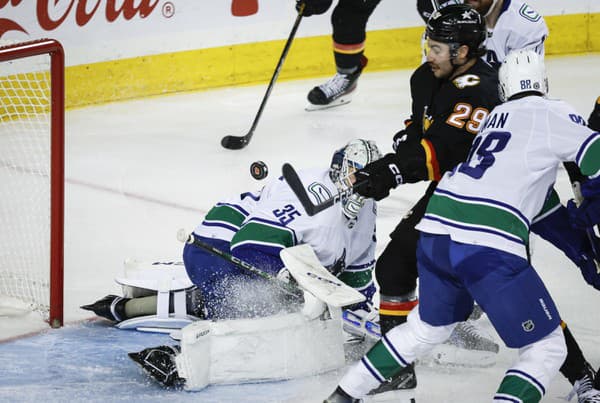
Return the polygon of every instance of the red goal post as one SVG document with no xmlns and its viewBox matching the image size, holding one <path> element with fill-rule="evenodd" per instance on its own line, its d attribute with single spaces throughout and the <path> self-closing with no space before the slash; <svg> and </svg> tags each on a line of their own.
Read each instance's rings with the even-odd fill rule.
<svg viewBox="0 0 600 403">
<path fill-rule="evenodd" d="M 0 46 L 0 170 L 6 171 L 0 177 L 5 183 L 0 189 L 2 199 L 14 198 L 0 214 L 5 214 L 0 219 L 8 225 L 2 230 L 11 234 L 0 245 L 0 295 L 23 301 L 30 309 L 43 312 L 46 319 L 52 327 L 60 327 L 63 323 L 64 208 L 64 52 L 60 43 L 52 39 L 42 39 Z M 32 203 L 41 203 L 39 219 L 27 220 L 27 212 L 39 208 Z M 31 232 L 33 236 L 21 237 L 20 232 Z M 35 241 L 45 244 L 37 246 Z M 32 256 L 39 253 L 40 257 Z"/>
</svg>

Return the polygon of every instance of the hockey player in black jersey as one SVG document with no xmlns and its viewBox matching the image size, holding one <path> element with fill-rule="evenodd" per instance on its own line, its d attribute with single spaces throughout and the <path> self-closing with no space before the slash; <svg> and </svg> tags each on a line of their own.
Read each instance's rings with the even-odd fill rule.
<svg viewBox="0 0 600 403">
<path fill-rule="evenodd" d="M 411 119 L 405 122 L 407 127 L 394 136 L 394 153 L 388 154 L 377 164 L 370 164 L 356 176 L 357 182 L 366 183 L 356 191 L 362 195 L 380 200 L 386 197 L 391 189 L 402 183 L 413 183 L 426 180 L 432 181 L 424 195 L 401 221 L 391 235 L 391 240 L 377 261 L 376 276 L 380 289 L 380 323 L 382 335 L 405 320 L 408 313 L 418 302 L 415 295 L 417 274 L 416 263 L 416 251 L 418 231 L 414 228 L 423 215 L 429 199 L 442 174 L 466 158 L 474 137 L 490 110 L 499 103 L 497 72 L 480 57 L 485 54 L 485 27 L 481 16 L 467 5 L 449 5 L 434 13 L 428 22 L 426 30 L 428 47 L 427 61 L 413 73 L 410 80 L 412 103 Z M 410 379 L 412 387 L 416 385 L 414 372 L 410 366 L 370 393 L 378 394 L 405 388 L 406 379 Z M 328 398 L 327 402 L 351 402 L 344 391 L 339 388 Z"/>
</svg>

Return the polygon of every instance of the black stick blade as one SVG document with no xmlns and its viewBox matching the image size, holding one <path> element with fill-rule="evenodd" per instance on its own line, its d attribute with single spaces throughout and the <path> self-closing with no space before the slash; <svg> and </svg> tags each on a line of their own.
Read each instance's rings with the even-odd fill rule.
<svg viewBox="0 0 600 403">
<path fill-rule="evenodd" d="M 222 138 L 221 143 L 222 147 L 227 149 L 236 150 L 244 148 L 249 142 L 249 138 L 246 136 L 231 136 L 229 135 Z"/>
<path fill-rule="evenodd" d="M 299 200 L 308 215 L 313 216 L 352 195 L 354 191 L 354 187 L 351 187 L 345 190 L 339 192 L 332 197 L 321 202 L 315 205 L 311 200 L 306 189 L 294 168 L 288 163 L 284 163 L 282 167 L 282 173 L 284 178 Z M 362 182 L 354 186 L 361 186 Z"/>
</svg>

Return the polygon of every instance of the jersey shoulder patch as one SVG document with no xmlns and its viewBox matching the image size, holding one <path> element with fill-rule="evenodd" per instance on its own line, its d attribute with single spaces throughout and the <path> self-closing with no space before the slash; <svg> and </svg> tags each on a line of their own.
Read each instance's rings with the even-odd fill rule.
<svg viewBox="0 0 600 403">
<path fill-rule="evenodd" d="M 472 74 L 465 74 L 454 79 L 452 82 L 456 88 L 460 89 L 464 89 L 468 87 L 474 87 L 479 85 L 481 81 L 480 77 L 478 75 Z"/>
<path fill-rule="evenodd" d="M 541 19 L 541 15 L 534 9 L 532 7 L 525 3 L 520 7 L 519 11 L 519 15 L 531 22 L 537 22 Z"/>
</svg>

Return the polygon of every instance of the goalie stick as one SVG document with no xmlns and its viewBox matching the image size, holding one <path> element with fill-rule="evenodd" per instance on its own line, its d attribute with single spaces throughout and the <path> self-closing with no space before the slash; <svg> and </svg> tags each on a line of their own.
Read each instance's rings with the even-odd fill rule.
<svg viewBox="0 0 600 403">
<path fill-rule="evenodd" d="M 221 257 L 226 260 L 232 263 L 241 269 L 259 276 L 278 285 L 282 290 L 300 301 L 303 301 L 303 291 L 288 283 L 283 282 L 276 277 L 244 261 L 209 244 L 198 239 L 192 234 L 188 234 L 184 229 L 180 229 L 177 233 L 177 239 L 182 242 L 193 245 Z"/>
<path fill-rule="evenodd" d="M 339 307 L 359 302 L 364 298 L 361 293 L 338 280 L 329 280 L 329 276 L 334 277 L 322 267 L 325 272 L 315 272 L 319 269 L 314 266 L 304 266 L 303 262 L 297 263 L 291 262 L 286 256 L 297 262 L 298 258 L 295 252 L 308 248 L 312 249 L 306 244 L 284 249 L 282 255 L 287 268 L 294 279 L 298 282 L 299 286 L 285 282 L 267 272 L 256 267 L 197 238 L 192 234 L 188 234 L 183 228 L 176 233 L 179 241 L 193 245 L 221 257 L 247 272 L 252 273 L 276 284 L 280 289 L 301 302 L 306 302 L 305 290 L 328 305 Z M 312 277 L 312 281 L 305 280 Z"/>
<path fill-rule="evenodd" d="M 302 18 L 304 9 L 304 5 L 302 5 L 297 15 L 296 19 L 276 67 L 256 115 L 251 127 L 247 134 L 243 136 L 236 136 L 228 135 L 222 138 L 221 145 L 225 148 L 235 150 L 243 148 L 249 144 L 267 101 L 273 88 L 282 66 L 284 62 Z"/>
<path fill-rule="evenodd" d="M 340 191 L 332 197 L 318 204 L 314 204 L 311 200 L 295 169 L 288 163 L 284 163 L 282 167 L 282 173 L 284 178 L 302 205 L 308 215 L 312 216 L 330 207 L 344 199 L 352 195 L 357 187 L 362 185 L 365 182 L 360 182 L 344 190 Z"/>
</svg>

